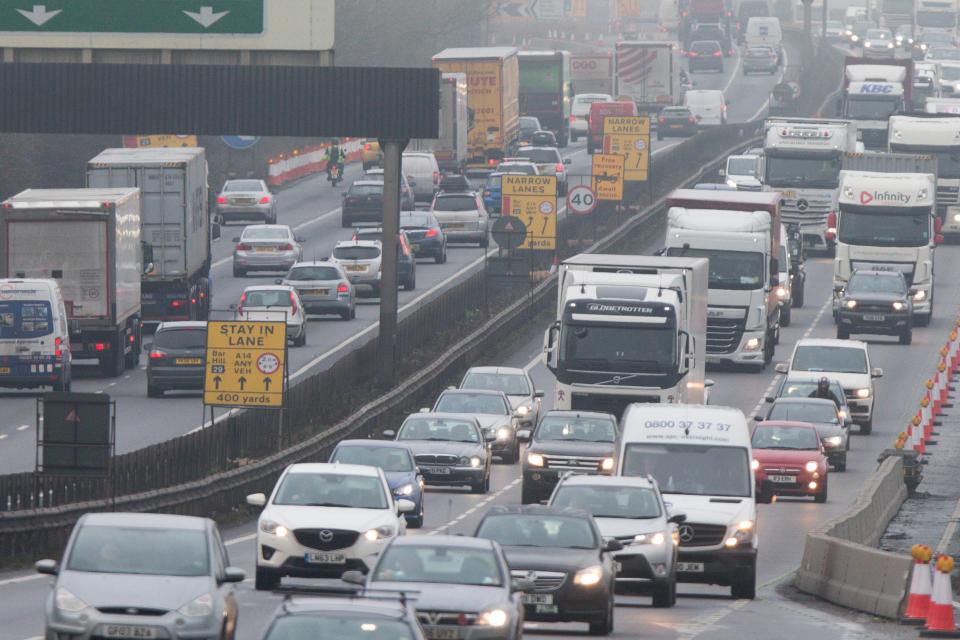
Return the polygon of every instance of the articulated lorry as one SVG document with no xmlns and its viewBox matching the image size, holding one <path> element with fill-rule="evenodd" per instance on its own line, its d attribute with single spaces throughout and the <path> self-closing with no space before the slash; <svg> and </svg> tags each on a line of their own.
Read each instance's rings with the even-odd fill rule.
<svg viewBox="0 0 960 640">
<path fill-rule="evenodd" d="M 466 74 L 462 73 L 441 73 L 439 118 L 440 124 L 440 137 L 435 139 L 413 139 L 407 147 L 407 151 L 429 151 L 433 153 L 442 172 L 457 173 L 463 170 L 466 161 L 469 120 L 467 82 Z"/>
<path fill-rule="evenodd" d="M 856 138 L 856 128 L 851 122 L 842 120 L 789 118 L 767 118 L 764 148 L 765 163 L 764 191 L 776 191 L 783 195 L 783 223 L 799 225 L 805 246 L 810 249 L 831 251 L 834 243 L 826 238 L 828 215 L 835 211 L 842 153 L 860 151 Z"/>
<path fill-rule="evenodd" d="M 557 409 L 611 412 L 619 416 L 630 403 L 703 403 L 705 399 L 705 362 L 708 264 L 706 259 L 651 256 L 581 254 L 566 260 L 559 266 L 557 320 L 546 332 L 544 344 L 545 362 L 557 379 L 553 408 Z"/>
<path fill-rule="evenodd" d="M 457 48 L 446 49 L 433 57 L 433 67 L 444 73 L 465 73 L 467 80 L 468 105 L 473 112 L 473 120 L 469 129 L 466 164 L 467 170 L 484 171 L 492 169 L 505 157 L 509 156 L 516 148 L 519 136 L 519 77 L 518 50 L 513 47 L 497 47 Z"/>
<path fill-rule="evenodd" d="M 852 272 L 858 269 L 874 269 L 900 271 L 913 291 L 914 323 L 921 326 L 928 324 L 932 316 L 934 299 L 934 250 L 942 224 L 935 214 L 937 159 L 928 155 L 881 153 L 866 153 L 845 155 L 840 178 L 840 194 L 836 219 L 830 221 L 836 229 L 836 256 L 834 262 L 834 291 L 838 294 L 846 284 Z M 839 297 L 835 295 L 835 311 Z"/>
<path fill-rule="evenodd" d="M 571 57 L 569 51 L 521 51 L 518 56 L 520 84 L 519 95 L 520 115 L 537 117 L 543 129 L 552 131 L 555 135 L 559 147 L 566 147 L 569 139 L 570 115 L 573 96 L 571 78 Z"/>
<path fill-rule="evenodd" d="M 62 292 L 70 333 L 71 361 L 97 359 L 104 376 L 114 377 L 137 366 L 142 348 L 141 331 L 141 275 L 144 268 L 141 247 L 141 202 L 138 188 L 99 189 L 33 189 L 24 191 L 6 200 L 0 208 L 0 278 L 43 278 L 56 280 Z"/>
<path fill-rule="evenodd" d="M 571 80 L 573 88 L 573 94 L 595 93 L 613 95 L 614 91 L 613 84 L 613 58 L 611 53 L 574 53 L 571 57 Z"/>
<path fill-rule="evenodd" d="M 147 263 L 153 266 L 143 274 L 141 286 L 142 320 L 148 323 L 170 321 L 207 320 L 212 302 L 212 290 L 210 277 L 212 228 L 209 209 L 207 162 L 203 148 L 117 148 L 106 150 L 88 162 L 86 180 L 89 188 L 139 188 L 141 195 L 141 238 Z"/>
<path fill-rule="evenodd" d="M 848 57 L 845 61 L 844 88 L 840 116 L 853 122 L 857 132 L 857 137 L 863 144 L 866 150 L 883 151 L 887 148 L 888 123 L 890 116 L 912 110 L 913 69 L 911 59 L 886 61 L 882 64 L 871 64 L 865 59 Z"/>
<path fill-rule="evenodd" d="M 650 42 L 625 41 L 616 43 L 615 54 L 616 65 L 615 82 L 615 96 L 617 100 L 630 100 L 635 103 L 640 114 L 658 114 L 663 107 L 679 105 L 682 101 L 680 78 L 681 63 L 675 42 Z"/>
<path fill-rule="evenodd" d="M 772 360 L 779 335 L 779 299 L 774 293 L 779 281 L 778 257 L 781 239 L 780 215 L 781 197 L 778 193 L 687 190 L 673 191 L 667 198 L 668 216 L 665 250 L 667 256 L 708 258 L 710 265 L 708 289 L 707 337 L 706 354 L 708 364 L 730 364 L 747 365 L 760 372 Z"/>
</svg>

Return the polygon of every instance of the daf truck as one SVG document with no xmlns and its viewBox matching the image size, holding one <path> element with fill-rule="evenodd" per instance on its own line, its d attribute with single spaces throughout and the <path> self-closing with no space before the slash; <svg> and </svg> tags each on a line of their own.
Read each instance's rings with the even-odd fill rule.
<svg viewBox="0 0 960 640">
<path fill-rule="evenodd" d="M 937 214 L 942 222 L 942 234 L 953 242 L 960 240 L 960 117 L 942 114 L 938 114 L 931 117 L 907 116 L 892 116 L 889 125 L 889 148 L 890 152 L 931 155 L 937 159 L 936 187 L 936 200 Z"/>
<path fill-rule="evenodd" d="M 940 222 L 935 213 L 935 192 L 936 160 L 928 156 L 910 156 L 903 154 L 866 154 L 866 158 L 852 157 L 849 166 L 868 166 L 878 171 L 841 170 L 839 204 L 836 218 L 837 248 L 834 264 L 834 310 L 836 315 L 841 294 L 852 273 L 859 269 L 889 270 L 901 272 L 913 293 L 914 324 L 925 327 L 932 317 L 934 300 L 934 247 L 939 241 Z"/>
<path fill-rule="evenodd" d="M 428 151 L 434 154 L 441 172 L 460 173 L 465 165 L 467 150 L 467 139 L 470 116 L 469 111 L 466 73 L 443 73 L 441 77 L 440 87 L 439 128 L 440 137 L 435 139 L 413 139 L 407 147 L 407 151 Z"/>
<path fill-rule="evenodd" d="M 611 412 L 619 417 L 630 403 L 701 403 L 705 401 L 705 365 L 708 263 L 705 259 L 652 256 L 580 254 L 566 260 L 559 266 L 557 319 L 545 334 L 544 355 L 547 366 L 556 377 L 555 409 Z"/>
<path fill-rule="evenodd" d="M 141 286 L 142 320 L 147 323 L 208 319 L 212 298 L 210 274 L 212 229 L 209 212 L 208 171 L 204 148 L 121 148 L 107 149 L 89 161 L 85 181 L 90 188 L 139 188 L 141 195 L 141 239 L 153 268 L 143 274 Z"/>
<path fill-rule="evenodd" d="M 845 62 L 844 89 L 840 116 L 852 121 L 857 131 L 857 137 L 863 144 L 866 150 L 884 151 L 887 147 L 887 134 L 889 117 L 912 109 L 912 60 L 891 60 L 889 64 L 868 64 L 857 58 L 847 58 Z"/>
<path fill-rule="evenodd" d="M 571 76 L 571 54 L 567 51 L 521 51 L 518 56 L 520 85 L 519 94 L 520 115 L 537 117 L 543 129 L 552 131 L 555 135 L 558 147 L 566 147 L 569 139 L 570 115 L 573 96 Z"/>
<path fill-rule="evenodd" d="M 806 248 L 830 252 L 834 244 L 826 238 L 828 215 L 835 211 L 842 153 L 857 151 L 856 128 L 851 122 L 842 120 L 787 118 L 767 118 L 765 125 L 764 157 L 765 155 L 763 190 L 780 192 L 783 197 L 782 214 L 784 223 L 798 225 Z"/>
<path fill-rule="evenodd" d="M 92 189 L 29 189 L 5 200 L 0 208 L 0 278 L 51 279 L 57 282 L 61 290 L 69 327 L 71 360 L 97 360 L 104 376 L 113 377 L 137 366 L 142 348 L 141 331 L 141 276 L 144 269 L 141 245 L 141 200 L 137 188 L 96 188 Z"/>
<path fill-rule="evenodd" d="M 774 291 L 779 283 L 778 255 L 781 238 L 780 215 L 781 197 L 778 193 L 688 190 L 673 191 L 667 198 L 668 216 L 665 246 L 666 255 L 676 257 L 701 257 L 710 259 L 710 274 L 708 288 L 707 341 L 706 349 L 707 363 L 745 365 L 761 372 L 772 359 L 779 336 L 779 300 Z"/>
<path fill-rule="evenodd" d="M 487 171 L 496 167 L 503 158 L 509 156 L 516 149 L 519 137 L 519 75 L 518 50 L 514 47 L 503 46 L 499 47 L 457 48 L 445 49 L 432 58 L 433 67 L 444 73 L 465 73 L 467 80 L 468 107 L 473 111 L 473 118 L 468 131 L 468 143 L 466 165 L 468 170 Z"/>
</svg>

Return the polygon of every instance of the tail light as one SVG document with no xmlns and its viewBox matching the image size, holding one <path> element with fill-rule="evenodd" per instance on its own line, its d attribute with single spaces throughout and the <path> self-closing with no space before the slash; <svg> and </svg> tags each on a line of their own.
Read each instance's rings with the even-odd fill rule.
<svg viewBox="0 0 960 640">
<path fill-rule="evenodd" d="M 723 53 L 721 51 L 717 51 L 712 54 L 714 58 L 715 57 L 722 57 Z"/>
<path fill-rule="evenodd" d="M 297 304 L 295 295 L 291 290 L 290 295 L 290 299 L 292 310 L 292 315 L 297 315 L 299 308 Z"/>
<path fill-rule="evenodd" d="M 438 171 L 434 171 L 436 172 L 433 172 L 433 181 L 434 185 L 435 185 L 439 184 L 441 176 L 441 175 Z"/>
<path fill-rule="evenodd" d="M 106 343 L 95 343 L 94 347 L 95 351 L 101 352 L 107 350 L 108 348 L 108 344 Z"/>
<path fill-rule="evenodd" d="M 429 238 L 436 237 L 440 234 L 439 233 L 438 230 L 434 228 L 433 228 L 426 230 L 425 237 Z"/>
<path fill-rule="evenodd" d="M 827 225 L 827 229 L 825 233 L 825 238 L 828 240 L 834 240 L 836 236 L 837 216 L 835 212 L 831 211 L 828 216 Z"/>
<path fill-rule="evenodd" d="M 241 296 L 239 302 L 237 312 L 242 315 L 243 313 L 243 307 L 247 298 L 247 294 L 244 292 Z"/>
<path fill-rule="evenodd" d="M 666 122 L 666 118 L 662 116 L 661 115 L 658 119 L 658 122 L 661 124 L 665 124 Z"/>
<path fill-rule="evenodd" d="M 691 116 L 688 118 L 688 122 L 692 124 L 696 124 L 697 120 L 695 117 Z"/>
<path fill-rule="evenodd" d="M 271 200 L 271 198 L 269 195 L 265 195 L 260 199 L 259 204 L 269 204 Z"/>
<path fill-rule="evenodd" d="M 292 244 L 288 243 L 282 245 L 280 245 L 279 248 L 280 251 L 292 251 L 294 248 Z"/>
<path fill-rule="evenodd" d="M 686 54 L 690 57 L 698 57 L 699 55 L 699 53 L 695 51 L 691 51 Z"/>
<path fill-rule="evenodd" d="M 55 340 L 55 358 L 62 358 L 62 339 L 58 336 Z"/>
<path fill-rule="evenodd" d="M 569 118 L 569 122 L 571 123 L 575 123 L 576 119 L 576 117 L 575 115 L 571 115 Z"/>
<path fill-rule="evenodd" d="M 346 197 L 344 200 L 344 204 L 354 204 L 357 202 L 357 198 L 353 197 Z"/>
<path fill-rule="evenodd" d="M 484 197 L 490 197 L 491 195 L 491 194 L 490 190 L 486 189 L 483 192 Z"/>
<path fill-rule="evenodd" d="M 221 195 L 220 194 L 217 198 L 217 203 L 220 204 L 226 204 L 227 200 L 225 196 Z"/>
<path fill-rule="evenodd" d="M 170 302 L 170 307 L 173 309 L 178 309 L 182 308 L 185 304 L 186 301 L 182 299 L 175 299 Z"/>
<path fill-rule="evenodd" d="M 555 170 L 558 174 L 559 173 L 563 172 L 564 168 L 564 167 L 563 163 L 559 162 L 555 164 Z"/>
<path fill-rule="evenodd" d="M 491 158 L 488 161 L 487 165 L 493 167 L 497 166 L 498 162 L 496 159 Z"/>
<path fill-rule="evenodd" d="M 168 354 L 161 350 L 155 349 L 150 352 L 149 357 L 152 360 L 157 360 L 165 358 Z"/>
<path fill-rule="evenodd" d="M 251 245 L 244 243 L 241 242 L 236 245 L 236 250 L 239 251 L 251 251 L 252 249 Z"/>
<path fill-rule="evenodd" d="M 371 144 L 369 143 L 365 143 L 364 146 L 364 150 L 366 151 L 370 151 L 371 149 Z"/>
<path fill-rule="evenodd" d="M 337 293 L 348 293 L 349 289 L 347 284 L 343 282 L 342 282 L 338 285 L 337 289 Z"/>
</svg>

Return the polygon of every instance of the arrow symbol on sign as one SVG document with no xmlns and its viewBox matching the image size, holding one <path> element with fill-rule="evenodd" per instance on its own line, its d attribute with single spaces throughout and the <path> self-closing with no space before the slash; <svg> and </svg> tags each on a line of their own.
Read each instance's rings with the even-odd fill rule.
<svg viewBox="0 0 960 640">
<path fill-rule="evenodd" d="M 265 377 L 263 381 L 264 383 L 265 391 L 269 392 L 272 381 L 269 377 Z"/>
<path fill-rule="evenodd" d="M 205 28 L 208 28 L 214 24 L 230 12 L 229 10 L 215 13 L 212 6 L 202 6 L 199 12 L 192 12 L 185 10 L 182 12 L 184 13 Z"/>
<path fill-rule="evenodd" d="M 18 12 L 37 26 L 42 26 L 47 22 L 62 12 L 62 10 L 47 11 L 46 6 L 44 5 L 33 5 L 32 10 L 30 11 L 21 9 L 17 9 Z"/>
<path fill-rule="evenodd" d="M 239 386 L 240 386 L 240 390 L 243 391 L 245 386 L 246 380 L 247 382 L 246 378 L 241 376 L 238 380 Z"/>
<path fill-rule="evenodd" d="M 215 376 L 213 379 L 215 386 L 215 390 L 219 390 L 222 380 L 223 379 L 219 376 Z"/>
</svg>

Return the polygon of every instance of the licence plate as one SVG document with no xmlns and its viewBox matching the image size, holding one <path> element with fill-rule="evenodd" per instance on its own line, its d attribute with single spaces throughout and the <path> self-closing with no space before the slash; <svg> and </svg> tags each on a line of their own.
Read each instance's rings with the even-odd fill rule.
<svg viewBox="0 0 960 640">
<path fill-rule="evenodd" d="M 792 484 L 797 482 L 796 476 L 782 475 L 773 475 L 769 476 L 769 481 L 776 483 L 788 483 Z"/>
<path fill-rule="evenodd" d="M 683 128 L 683 125 L 679 124 L 672 124 L 668 126 L 672 129 L 679 129 Z"/>
<path fill-rule="evenodd" d="M 176 365 L 198 365 L 202 364 L 201 358 L 178 358 L 174 360 Z"/>
<path fill-rule="evenodd" d="M 329 294 L 329 289 L 313 289 L 311 290 L 304 290 L 302 295 L 312 295 L 325 296 Z"/>
<path fill-rule="evenodd" d="M 153 627 L 149 627 L 125 625 L 107 625 L 104 630 L 105 637 L 112 638 L 156 638 L 156 631 Z"/>
<path fill-rule="evenodd" d="M 553 594 L 524 593 L 522 597 L 522 603 L 529 605 L 553 605 Z"/>
<path fill-rule="evenodd" d="M 433 475 L 450 475 L 452 470 L 448 467 L 440 466 L 427 466 L 421 465 L 420 467 L 422 471 L 428 474 Z"/>
<path fill-rule="evenodd" d="M 9 367 L 0 367 L 0 374 L 10 374 L 11 372 L 11 368 Z"/>
<path fill-rule="evenodd" d="M 539 614 L 557 614 L 559 610 L 558 605 L 535 605 L 535 612 Z"/>
<path fill-rule="evenodd" d="M 676 571 L 680 572 L 693 573 L 704 573 L 704 563 L 686 562 L 678 562 Z"/>
<path fill-rule="evenodd" d="M 442 226 L 445 229 L 460 229 L 468 227 L 468 223 L 448 223 Z"/>
<path fill-rule="evenodd" d="M 454 628 L 438 628 L 424 627 L 424 633 L 425 637 L 430 640 L 457 640 L 459 637 L 459 630 Z"/>
<path fill-rule="evenodd" d="M 275 248 L 271 247 L 256 247 L 254 252 L 275 252 L 276 250 Z"/>
<path fill-rule="evenodd" d="M 866 321 L 877 322 L 881 322 L 885 321 L 885 315 L 881 314 L 864 314 L 862 318 Z"/>
<path fill-rule="evenodd" d="M 346 271 L 355 272 L 361 272 L 366 270 L 366 267 L 363 265 L 347 265 L 345 268 Z"/>
<path fill-rule="evenodd" d="M 346 564 L 346 558 L 345 554 L 339 553 L 309 552 L 304 555 L 305 562 L 309 563 L 326 564 Z"/>
</svg>

